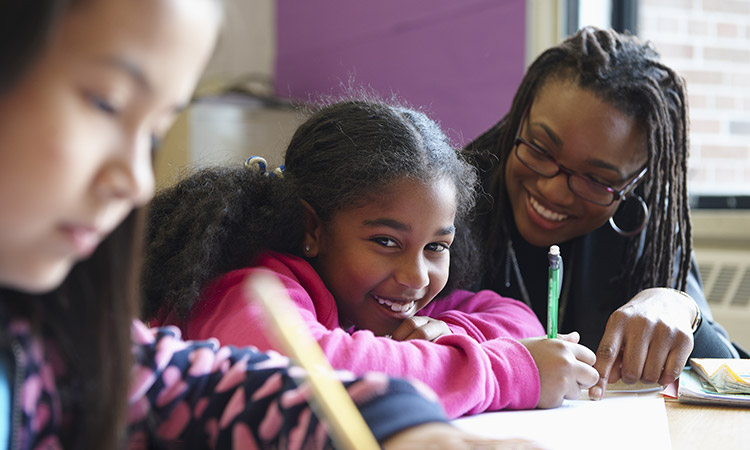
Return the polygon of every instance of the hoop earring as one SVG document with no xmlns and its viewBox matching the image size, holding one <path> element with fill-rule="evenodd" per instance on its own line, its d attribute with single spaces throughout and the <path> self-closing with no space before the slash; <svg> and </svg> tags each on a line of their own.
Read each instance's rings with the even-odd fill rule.
<svg viewBox="0 0 750 450">
<path fill-rule="evenodd" d="M 634 194 L 635 197 L 639 202 L 643 212 L 643 221 L 636 229 L 628 231 L 623 230 L 615 223 L 614 219 L 614 215 L 609 218 L 609 223 L 611 227 L 615 232 L 621 236 L 626 237 L 631 237 L 640 234 L 646 226 L 648 222 L 649 216 L 649 211 L 647 206 L 644 200 L 640 195 Z M 627 201 L 627 198 L 624 200 Z"/>
</svg>

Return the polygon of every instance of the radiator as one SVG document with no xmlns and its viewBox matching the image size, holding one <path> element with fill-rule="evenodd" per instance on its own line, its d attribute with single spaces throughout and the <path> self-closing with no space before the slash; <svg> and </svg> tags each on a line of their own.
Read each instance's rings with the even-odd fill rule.
<svg viewBox="0 0 750 450">
<path fill-rule="evenodd" d="M 747 350 L 750 350 L 750 212 L 718 210 L 694 210 L 692 214 L 694 229 L 695 252 L 699 270 L 703 280 L 704 290 L 714 318 L 728 330 L 731 339 Z"/>
</svg>

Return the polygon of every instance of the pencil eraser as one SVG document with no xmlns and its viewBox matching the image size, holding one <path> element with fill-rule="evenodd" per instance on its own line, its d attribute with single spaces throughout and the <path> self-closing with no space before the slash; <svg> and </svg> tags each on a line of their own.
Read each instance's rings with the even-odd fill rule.
<svg viewBox="0 0 750 450">
<path fill-rule="evenodd" d="M 560 251 L 558 246 L 556 245 L 552 245 L 549 250 L 549 254 L 552 255 L 556 256 L 560 254 Z"/>
</svg>

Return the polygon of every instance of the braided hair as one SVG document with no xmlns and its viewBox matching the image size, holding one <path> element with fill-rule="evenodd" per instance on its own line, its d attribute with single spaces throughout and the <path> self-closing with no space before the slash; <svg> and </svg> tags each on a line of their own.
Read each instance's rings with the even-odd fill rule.
<svg viewBox="0 0 750 450">
<path fill-rule="evenodd" d="M 473 210 L 478 177 L 475 170 L 450 143 L 437 124 L 420 111 L 373 100 L 352 99 L 328 104 L 311 115 L 295 132 L 285 154 L 285 171 L 282 176 L 266 176 L 263 170 L 252 170 L 245 167 L 216 167 L 201 170 L 156 195 L 151 204 L 146 243 L 146 258 L 143 276 L 145 296 L 144 316 L 153 318 L 164 306 L 184 319 L 199 300 L 202 289 L 213 279 L 226 272 L 249 265 L 262 250 L 271 250 L 303 256 L 301 250 L 304 233 L 304 210 L 301 199 L 311 205 L 323 223 L 329 223 L 337 212 L 376 200 L 388 186 L 397 180 L 408 179 L 425 182 L 443 177 L 454 182 L 457 191 L 456 233 L 451 250 L 451 265 L 449 279 L 459 283 L 476 276 L 475 270 L 478 260 L 468 229 L 467 214 Z"/>
<path fill-rule="evenodd" d="M 465 147 L 464 152 L 479 169 L 489 196 L 482 198 L 475 226 L 486 245 L 482 254 L 489 271 L 505 260 L 509 231 L 508 221 L 514 217 L 508 205 L 504 176 L 506 162 L 514 146 L 513 140 L 525 109 L 548 81 L 563 80 L 573 82 L 637 121 L 647 133 L 648 171 L 645 181 L 635 190 L 646 202 L 650 211 L 643 248 L 639 255 L 639 237 L 629 238 L 626 267 L 622 277 L 623 284 L 631 295 L 645 288 L 655 286 L 673 286 L 684 291 L 691 261 L 692 236 L 686 180 L 688 153 L 688 114 L 685 82 L 674 71 L 659 62 L 657 53 L 649 43 L 644 43 L 630 35 L 586 26 L 560 44 L 545 51 L 529 67 L 513 100 L 510 112 L 494 126 Z M 675 261 L 675 249 L 680 249 L 679 261 Z"/>
</svg>

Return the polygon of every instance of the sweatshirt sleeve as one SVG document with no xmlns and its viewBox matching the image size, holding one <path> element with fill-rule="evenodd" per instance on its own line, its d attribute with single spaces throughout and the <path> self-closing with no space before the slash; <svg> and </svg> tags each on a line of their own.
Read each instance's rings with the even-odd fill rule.
<svg viewBox="0 0 750 450">
<path fill-rule="evenodd" d="M 148 448 L 157 443 L 166 441 L 181 448 L 305 448 L 331 447 L 330 438 L 308 404 L 310 390 L 296 383 L 305 378 L 302 369 L 289 365 L 289 359 L 273 352 L 262 353 L 253 348 L 219 347 L 217 340 L 197 341 L 181 341 L 179 330 L 173 327 L 150 329 L 136 320 L 132 329 L 135 361 L 129 398 L 129 448 Z M 444 413 L 435 400 L 434 394 L 423 386 L 390 378 L 382 374 L 370 373 L 358 378 L 347 372 L 338 373 L 379 443 L 401 430 L 425 423 L 446 421 Z"/>
<path fill-rule="evenodd" d="M 338 326 L 334 301 L 330 294 L 317 292 L 315 302 L 310 296 L 311 287 L 303 288 L 295 278 L 281 273 L 277 273 L 317 341 L 334 368 L 348 370 L 359 376 L 369 371 L 385 372 L 390 376 L 417 379 L 435 391 L 449 418 L 501 409 L 527 409 L 536 407 L 541 389 L 537 367 L 531 355 L 516 338 L 527 335 L 542 335 L 543 331 L 535 315 L 529 325 L 517 325 L 501 337 L 498 323 L 492 327 L 482 324 L 481 320 L 470 322 L 465 315 L 462 320 L 473 327 L 464 332 L 442 337 L 435 342 L 416 340 L 402 342 L 376 336 L 368 330 L 356 331 L 350 334 Z M 235 345 L 262 345 L 264 349 L 279 350 L 260 331 L 264 326 L 264 315 L 244 293 L 241 282 L 250 270 L 267 270 L 256 268 L 224 278 L 221 288 L 221 299 L 211 303 L 210 314 L 213 318 L 202 323 L 199 337 L 216 336 L 223 342 Z M 507 302 L 509 314 L 522 317 L 529 313 L 515 303 Z M 488 302 L 491 297 L 487 292 L 483 300 Z M 495 300 L 501 297 L 494 293 Z M 226 340 L 231 332 L 231 340 Z"/>
<path fill-rule="evenodd" d="M 535 314 L 527 305 L 520 301 L 502 296 L 493 291 L 485 290 L 475 293 L 463 290 L 457 290 L 446 296 L 435 300 L 417 314 L 441 320 L 446 323 L 454 334 L 464 334 L 480 342 L 500 337 L 506 337 L 518 339 L 539 336 L 545 334 L 544 328 Z"/>
<path fill-rule="evenodd" d="M 529 409 L 535 407 L 539 399 L 540 385 L 538 370 L 528 350 L 514 338 L 497 338 L 480 343 L 467 336 L 456 334 L 442 337 L 434 342 L 420 340 L 398 341 L 376 336 L 368 330 L 357 331 L 350 335 L 342 329 L 320 332 L 319 343 L 334 367 L 351 370 L 356 374 L 372 370 L 381 371 L 393 376 L 417 379 L 435 391 L 450 418 L 504 409 Z"/>
</svg>

